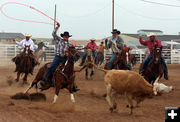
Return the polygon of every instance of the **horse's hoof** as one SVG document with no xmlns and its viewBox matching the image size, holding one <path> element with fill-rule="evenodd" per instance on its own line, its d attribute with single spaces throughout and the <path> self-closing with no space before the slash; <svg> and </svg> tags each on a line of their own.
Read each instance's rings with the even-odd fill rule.
<svg viewBox="0 0 180 122">
<path fill-rule="evenodd" d="M 113 105 L 113 109 L 117 109 L 117 105 L 115 105 L 117 104 Z"/>
<path fill-rule="evenodd" d="M 110 110 L 111 114 L 112 113 L 114 109 L 112 107 L 108 109 Z"/>
</svg>

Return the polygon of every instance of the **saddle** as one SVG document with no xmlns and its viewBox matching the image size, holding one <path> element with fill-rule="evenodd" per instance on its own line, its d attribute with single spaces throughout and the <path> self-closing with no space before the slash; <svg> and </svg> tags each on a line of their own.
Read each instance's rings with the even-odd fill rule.
<svg viewBox="0 0 180 122">
<path fill-rule="evenodd" d="M 65 65 L 66 64 L 61 62 L 54 71 L 52 71 L 47 80 L 49 83 L 49 85 L 50 83 L 53 88 L 55 86 L 55 82 L 54 77 L 57 73 L 61 73 L 65 78 L 65 80 L 68 82 L 61 88 L 65 88 L 69 83 L 71 79 L 75 74 L 75 73 L 69 78 L 64 74 L 63 70 L 65 66 Z M 51 62 L 47 63 L 44 67 L 46 69 L 48 69 L 49 65 L 50 67 Z"/>
</svg>

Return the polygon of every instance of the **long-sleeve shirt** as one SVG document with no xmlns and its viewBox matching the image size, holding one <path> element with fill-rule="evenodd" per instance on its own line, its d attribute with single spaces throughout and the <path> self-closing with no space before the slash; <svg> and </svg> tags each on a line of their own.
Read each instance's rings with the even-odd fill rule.
<svg viewBox="0 0 180 122">
<path fill-rule="evenodd" d="M 141 38 L 140 36 L 139 41 L 142 45 L 147 46 L 150 52 L 152 52 L 154 47 L 155 47 L 155 44 L 157 47 L 161 47 L 162 45 L 160 40 L 156 39 L 154 41 L 148 40 L 143 41 L 142 36 Z"/>
<path fill-rule="evenodd" d="M 63 55 L 61 54 L 65 55 L 66 51 L 68 51 L 68 46 L 69 48 L 70 44 L 69 42 L 64 40 L 60 37 L 57 35 L 57 33 L 58 27 L 56 27 L 53 32 L 52 35 L 55 41 L 56 53 L 56 55 Z"/>
<path fill-rule="evenodd" d="M 113 53 L 118 53 L 120 49 L 121 51 L 122 47 L 123 49 L 124 43 L 123 39 L 119 36 L 115 37 L 112 37 L 112 39 L 108 41 L 110 42 L 107 44 L 107 48 L 111 48 Z"/>
<path fill-rule="evenodd" d="M 84 48 L 91 48 L 93 50 L 91 51 L 96 51 L 97 47 L 97 46 L 95 42 L 91 43 L 93 42 L 89 42 Z"/>
<path fill-rule="evenodd" d="M 33 51 L 34 51 L 34 43 L 30 38 L 28 41 L 25 39 L 23 39 L 23 40 L 19 42 L 17 41 L 16 40 L 16 44 L 25 48 L 25 44 L 26 46 L 29 45 L 30 45 L 30 50 Z"/>
</svg>

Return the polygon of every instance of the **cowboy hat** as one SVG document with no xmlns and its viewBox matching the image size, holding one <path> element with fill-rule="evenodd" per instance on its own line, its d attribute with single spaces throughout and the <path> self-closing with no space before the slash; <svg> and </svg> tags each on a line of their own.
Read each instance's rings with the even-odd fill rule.
<svg viewBox="0 0 180 122">
<path fill-rule="evenodd" d="M 63 33 L 61 33 L 61 37 L 66 36 L 71 37 L 73 36 L 68 34 L 70 33 L 66 31 Z"/>
<path fill-rule="evenodd" d="M 27 34 L 26 32 L 25 37 L 31 37 L 31 36 L 28 32 Z"/>
<path fill-rule="evenodd" d="M 95 41 L 96 39 L 95 38 L 91 38 L 90 41 Z"/>
<path fill-rule="evenodd" d="M 157 37 L 157 35 L 156 34 L 151 32 L 148 36 L 147 34 L 147 37 L 151 37 L 152 36 Z"/>
<path fill-rule="evenodd" d="M 114 34 L 112 33 L 117 33 L 118 35 L 122 33 L 118 30 L 117 29 L 113 29 L 113 32 L 110 33 Z"/>
</svg>

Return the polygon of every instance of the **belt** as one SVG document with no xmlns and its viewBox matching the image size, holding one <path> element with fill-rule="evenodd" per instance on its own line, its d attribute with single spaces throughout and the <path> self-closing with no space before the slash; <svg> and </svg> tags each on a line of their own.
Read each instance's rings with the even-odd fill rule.
<svg viewBox="0 0 180 122">
<path fill-rule="evenodd" d="M 56 56 L 65 57 L 65 55 L 64 54 L 60 54 Z"/>
</svg>

